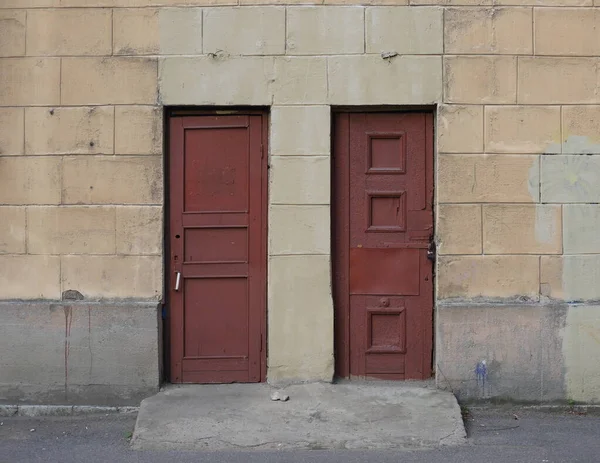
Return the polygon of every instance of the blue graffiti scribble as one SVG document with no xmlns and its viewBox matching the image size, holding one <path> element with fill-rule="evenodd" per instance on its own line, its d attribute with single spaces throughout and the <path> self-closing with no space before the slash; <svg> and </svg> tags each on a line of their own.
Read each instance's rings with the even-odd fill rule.
<svg viewBox="0 0 600 463">
<path fill-rule="evenodd" d="M 483 360 L 476 365 L 475 372 L 477 377 L 477 381 L 478 383 L 481 387 L 485 387 L 485 383 L 487 378 L 487 369 L 486 362 L 487 361 Z"/>
</svg>

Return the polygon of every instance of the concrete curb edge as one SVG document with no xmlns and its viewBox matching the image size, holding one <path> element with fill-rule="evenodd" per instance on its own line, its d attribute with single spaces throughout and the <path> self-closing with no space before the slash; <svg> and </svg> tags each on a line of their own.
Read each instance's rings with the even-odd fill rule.
<svg viewBox="0 0 600 463">
<path fill-rule="evenodd" d="M 17 416 L 34 417 L 57 416 L 77 416 L 93 414 L 108 414 L 131 413 L 137 413 L 140 407 L 124 406 L 119 407 L 109 406 L 88 406 L 66 405 L 0 405 L 0 417 L 10 417 Z"/>
</svg>

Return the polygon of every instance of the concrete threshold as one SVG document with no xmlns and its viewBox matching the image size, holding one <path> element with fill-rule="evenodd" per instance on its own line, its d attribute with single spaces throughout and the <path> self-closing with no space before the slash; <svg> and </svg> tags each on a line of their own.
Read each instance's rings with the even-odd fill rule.
<svg viewBox="0 0 600 463">
<path fill-rule="evenodd" d="M 62 405 L 0 405 L 0 417 L 22 416 L 29 417 L 62 416 L 73 416 L 93 414 L 135 413 L 138 411 L 138 407 L 124 406 L 117 407 L 105 406 L 84 406 Z"/>
<path fill-rule="evenodd" d="M 141 403 L 132 442 L 133 449 L 156 450 L 162 449 L 183 450 L 222 450 L 353 449 L 413 449 L 463 444 L 466 438 L 460 407 L 452 394 L 426 385 L 398 382 L 349 382 L 340 384 L 315 383 L 289 386 L 283 389 L 275 389 L 266 384 L 243 384 L 170 386 L 158 394 L 146 399 Z M 289 400 L 272 400 L 275 392 L 282 399 L 289 395 Z"/>
</svg>

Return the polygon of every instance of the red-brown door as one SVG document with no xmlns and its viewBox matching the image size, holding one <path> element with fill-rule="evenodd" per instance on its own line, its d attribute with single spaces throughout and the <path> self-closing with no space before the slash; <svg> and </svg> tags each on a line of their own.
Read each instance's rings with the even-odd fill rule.
<svg viewBox="0 0 600 463">
<path fill-rule="evenodd" d="M 432 279 L 432 264 L 428 257 L 428 248 L 433 232 L 433 128 L 432 115 L 427 113 L 339 113 L 334 119 L 333 214 L 334 289 L 336 314 L 336 374 L 345 377 L 368 377 L 386 379 L 423 379 L 431 376 L 433 292 Z"/>
<path fill-rule="evenodd" d="M 263 332 L 265 321 L 266 258 L 266 162 L 263 153 L 267 117 L 259 114 L 174 117 L 170 118 L 170 210 L 169 237 L 170 241 L 169 298 L 171 381 L 175 383 L 259 382 L 264 377 Z"/>
</svg>

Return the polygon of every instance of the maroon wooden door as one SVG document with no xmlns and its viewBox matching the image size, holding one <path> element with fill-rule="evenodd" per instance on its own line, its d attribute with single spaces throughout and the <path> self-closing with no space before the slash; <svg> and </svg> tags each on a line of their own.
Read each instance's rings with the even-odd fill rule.
<svg viewBox="0 0 600 463">
<path fill-rule="evenodd" d="M 433 130 L 432 115 L 423 113 L 341 113 L 334 120 L 334 215 L 333 219 L 334 287 L 336 314 L 336 374 L 345 377 L 369 377 L 385 379 L 423 379 L 431 376 L 433 295 L 432 264 L 428 258 L 428 248 L 433 232 Z"/>
<path fill-rule="evenodd" d="M 262 338 L 265 321 L 266 258 L 266 163 L 263 152 L 266 124 L 264 115 L 239 115 L 176 117 L 170 118 L 170 249 L 169 300 L 171 381 L 175 383 L 261 382 L 264 367 Z"/>
</svg>

